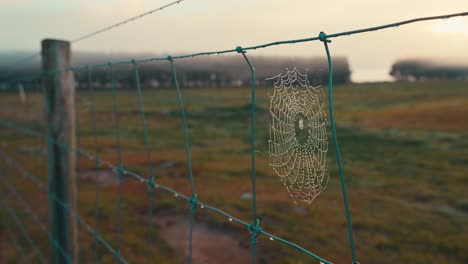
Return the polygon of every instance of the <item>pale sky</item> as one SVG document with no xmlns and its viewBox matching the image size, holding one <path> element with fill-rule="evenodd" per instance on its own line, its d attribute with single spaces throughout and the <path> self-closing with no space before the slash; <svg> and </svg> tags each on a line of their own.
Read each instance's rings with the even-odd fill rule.
<svg viewBox="0 0 468 264">
<path fill-rule="evenodd" d="M 300 0 L 235 0 L 186 0 L 181 3 L 95 37 L 74 44 L 72 50 L 78 51 L 154 53 L 159 54 L 175 54 L 223 49 L 254 45 L 274 41 L 316 36 L 321 31 L 332 33 L 373 26 L 419 17 L 464 12 L 468 11 L 468 0 L 332 0 L 322 1 Z M 39 51 L 41 38 L 72 39 L 135 15 L 171 2 L 172 0 L 157 1 L 143 0 L 67 0 L 0 0 L 0 51 Z M 422 58 L 453 59 L 468 64 L 468 17 L 453 19 L 418 23 L 397 28 L 334 39 L 330 46 L 332 55 L 346 56 L 350 63 L 353 81 L 378 80 L 389 80 L 388 72 L 392 63 L 399 58 Z M 309 56 L 324 55 L 323 45 L 318 41 L 302 44 L 287 45 L 250 52 L 248 54 L 292 56 Z"/>
</svg>

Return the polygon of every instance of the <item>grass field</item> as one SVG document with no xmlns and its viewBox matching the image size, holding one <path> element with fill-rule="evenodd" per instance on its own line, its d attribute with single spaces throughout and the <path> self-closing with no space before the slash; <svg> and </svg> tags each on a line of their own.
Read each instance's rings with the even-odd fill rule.
<svg viewBox="0 0 468 264">
<path fill-rule="evenodd" d="M 334 95 L 338 138 L 341 148 L 353 222 L 358 260 L 362 263 L 468 263 L 468 257 L 468 133 L 468 82 L 428 82 L 424 83 L 356 84 L 336 87 Z M 240 199 L 243 194 L 251 192 L 250 169 L 250 89 L 183 89 L 182 94 L 186 108 L 196 190 L 200 201 L 212 205 L 248 222 L 252 220 L 251 199 Z M 310 205 L 294 204 L 268 163 L 269 89 L 262 88 L 257 90 L 256 141 L 258 208 L 262 229 L 289 240 L 334 263 L 351 263 L 341 190 L 332 143 L 329 136 L 328 168 L 330 179 L 326 190 Z M 144 89 L 143 94 L 152 150 L 151 161 L 157 181 L 190 196 L 190 189 L 180 115 L 175 90 Z M 196 214 L 194 248 L 198 263 L 220 263 L 224 256 L 230 256 L 231 261 L 244 261 L 249 253 L 249 233 L 246 229 L 199 207 Z M 188 203 L 156 189 L 154 200 L 154 242 L 152 260 L 156 263 L 186 263 Z M 81 156 L 78 161 L 79 212 L 90 225 L 94 227 L 95 174 L 100 178 L 99 229 L 105 239 L 116 247 L 118 185 L 114 174 L 104 169 L 96 171 L 92 161 Z M 132 264 L 146 261 L 148 214 L 148 187 L 136 180 L 125 177 L 123 187 L 123 222 L 121 255 Z M 19 174 L 11 165 L 0 158 L 0 192 L 24 223 L 26 229 L 47 257 L 48 238 L 9 192 L 4 181 L 13 184 L 46 225 L 48 208 L 46 195 Z M 125 90 L 118 93 L 118 107 L 121 129 L 124 167 L 147 177 L 148 161 L 146 157 L 141 117 L 136 91 Z M 46 182 L 44 141 L 1 126 L 1 148 Z M 43 100 L 40 94 L 27 94 L 25 104 L 21 103 L 18 94 L 0 94 L 0 118 L 41 131 Z M 101 158 L 116 164 L 117 160 L 111 92 L 99 90 L 96 95 L 98 153 Z M 298 251 L 260 235 L 258 247 L 259 263 L 319 263 Z M 90 95 L 87 91 L 79 91 L 77 97 L 78 145 L 93 154 L 94 148 Z M 35 254 L 2 207 L 2 251 L 3 263 L 16 263 L 20 255 L 7 238 L 6 225 L 10 226 L 29 255 Z M 83 263 L 93 262 L 93 237 L 82 228 L 80 234 Z M 114 258 L 103 246 L 99 246 L 99 259 L 104 263 L 114 262 Z"/>
</svg>

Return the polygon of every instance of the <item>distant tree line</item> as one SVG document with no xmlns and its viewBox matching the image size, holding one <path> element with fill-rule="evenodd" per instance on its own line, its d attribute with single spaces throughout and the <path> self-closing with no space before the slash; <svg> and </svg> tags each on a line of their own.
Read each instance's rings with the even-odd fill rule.
<svg viewBox="0 0 468 264">
<path fill-rule="evenodd" d="M 191 88 L 214 87 L 245 87 L 250 85 L 250 71 L 246 63 L 238 56 L 224 56 L 224 58 L 212 57 L 191 59 L 187 59 L 175 62 L 178 80 L 182 87 Z M 256 84 L 260 87 L 270 86 L 274 85 L 265 79 L 284 72 L 289 68 L 297 67 L 302 72 L 308 75 L 312 85 L 326 84 L 328 75 L 326 60 L 322 58 L 298 59 L 299 58 L 292 59 L 268 57 L 252 57 L 251 60 L 254 65 L 256 74 Z M 173 77 L 168 62 L 155 62 L 151 63 L 143 63 L 138 65 L 140 81 L 144 87 L 157 87 L 168 88 L 173 86 Z M 117 84 L 118 88 L 134 87 L 135 81 L 135 74 L 131 66 L 127 65 L 119 66 L 118 64 L 114 69 Z M 349 64 L 345 58 L 336 58 L 334 61 L 334 83 L 345 83 L 350 82 L 350 73 Z M 92 76 L 93 82 L 96 87 L 106 87 L 110 88 L 110 74 L 107 68 L 93 69 Z M 87 76 L 82 72 L 75 75 L 75 77 L 80 86 L 86 87 Z"/>
<path fill-rule="evenodd" d="M 191 58 L 175 61 L 178 80 L 182 87 L 191 88 L 214 87 L 245 87 L 250 85 L 250 70 L 241 56 L 230 55 L 215 56 Z M 300 72 L 307 74 L 312 85 L 327 85 L 328 75 L 327 61 L 324 57 L 294 58 L 288 58 L 268 56 L 251 56 L 250 58 L 255 68 L 256 78 L 256 83 L 259 87 L 274 86 L 271 82 L 266 79 L 285 72 L 287 68 L 291 69 L 297 67 Z M 173 79 L 169 63 L 165 61 L 138 63 L 140 82 L 144 88 L 149 87 L 155 87 L 168 88 L 173 86 Z M 132 64 L 114 65 L 116 84 L 119 89 L 133 88 L 135 84 L 135 75 Z M 334 69 L 334 83 L 349 83 L 351 73 L 347 59 L 343 57 L 337 57 L 333 59 Z M 124 60 L 125 55 L 114 56 L 110 55 L 82 54 L 77 53 L 73 59 L 76 65 L 91 64 L 104 61 Z M 92 72 L 92 82 L 95 88 L 111 88 L 111 83 L 109 67 L 93 67 Z M 88 83 L 86 68 L 75 72 L 75 81 L 78 88 L 86 88 Z M 15 76 L 30 75 L 39 72 L 39 66 L 36 61 L 36 64 L 14 71 Z M 0 76 L 0 84 L 4 80 Z"/>
<path fill-rule="evenodd" d="M 400 81 L 412 81 L 435 80 L 468 80 L 468 65 L 459 65 L 447 63 L 434 62 L 426 60 L 400 60 L 393 64 L 391 68 L 390 74 L 395 80 Z"/>
</svg>

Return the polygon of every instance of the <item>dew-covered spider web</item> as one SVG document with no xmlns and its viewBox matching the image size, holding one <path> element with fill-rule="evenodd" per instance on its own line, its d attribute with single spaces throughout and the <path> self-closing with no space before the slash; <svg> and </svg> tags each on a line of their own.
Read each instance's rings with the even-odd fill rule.
<svg viewBox="0 0 468 264">
<path fill-rule="evenodd" d="M 295 68 L 291 70 L 287 69 L 286 73 L 277 75 L 267 79 L 273 81 L 274 91 L 270 98 L 270 110 L 272 119 L 270 127 L 269 150 L 270 164 L 275 172 L 280 177 L 282 182 L 295 202 L 300 201 L 310 203 L 326 188 L 328 181 L 328 173 L 326 167 L 326 159 L 328 147 L 326 124 L 326 116 L 323 93 L 321 87 L 313 87 L 310 83 L 308 77 Z"/>
</svg>

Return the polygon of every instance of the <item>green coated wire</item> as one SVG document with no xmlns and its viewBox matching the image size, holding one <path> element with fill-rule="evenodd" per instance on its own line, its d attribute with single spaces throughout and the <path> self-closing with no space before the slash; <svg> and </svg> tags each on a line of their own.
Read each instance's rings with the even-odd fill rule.
<svg viewBox="0 0 468 264">
<path fill-rule="evenodd" d="M 32 249 L 37 254 L 40 263 L 44 264 L 46 263 L 45 258 L 43 254 L 39 249 L 37 246 L 36 242 L 33 240 L 25 229 L 24 225 L 21 222 L 18 216 L 5 201 L 2 197 L 1 201 L 2 207 L 6 209 L 17 227 L 21 232 L 23 236 L 27 241 Z"/>
<path fill-rule="evenodd" d="M 117 237 L 117 249 L 114 254 L 117 263 L 121 263 L 120 251 L 121 253 L 121 247 L 122 225 L 122 189 L 123 173 L 122 154 L 122 150 L 120 138 L 120 132 L 119 117 L 117 109 L 116 79 L 113 64 L 109 62 L 108 65 L 110 69 L 111 78 L 112 84 L 113 106 L 114 117 L 115 121 L 116 142 L 118 150 L 118 165 L 115 169 L 118 175 L 119 184 L 119 188 L 118 193 L 119 191 L 118 206 L 118 216 Z"/>
<path fill-rule="evenodd" d="M 185 147 L 187 158 L 188 167 L 190 180 L 191 190 L 192 194 L 195 193 L 194 181 L 193 176 L 190 150 L 188 136 L 186 117 L 183 103 L 179 85 L 175 68 L 173 61 L 171 57 L 168 57 L 167 60 L 169 60 L 173 77 L 173 79 L 176 90 L 178 102 L 180 109 L 181 113 L 182 121 L 184 136 Z"/>
<path fill-rule="evenodd" d="M 15 196 L 16 200 L 20 202 L 25 211 L 30 215 L 32 219 L 44 232 L 46 234 L 52 245 L 58 247 L 59 250 L 62 256 L 66 259 L 67 263 L 72 263 L 70 256 L 63 247 L 59 244 L 54 244 L 53 237 L 51 233 L 43 224 L 40 220 L 38 216 L 34 213 L 31 207 L 20 195 L 15 187 L 6 181 L 3 176 L 1 177 L 0 178 L 2 183 L 8 188 L 9 192 Z"/>
<path fill-rule="evenodd" d="M 468 16 L 468 12 L 462 12 L 458 13 L 455 13 L 444 15 L 425 17 L 417 18 L 383 25 L 379 26 L 355 30 L 336 33 L 327 35 L 328 38 L 331 38 L 359 34 L 367 32 L 376 31 L 418 22 L 451 18 L 456 17 Z M 321 40 L 316 36 L 312 37 L 280 41 L 277 41 L 243 48 L 244 51 L 270 47 L 271 46 L 300 43 Z M 176 59 L 191 58 L 199 56 L 216 55 L 238 52 L 236 49 L 226 49 L 228 50 L 223 50 L 203 52 L 174 56 L 168 56 L 172 59 Z M 38 78 L 44 74 L 52 74 L 58 71 L 65 70 L 78 70 L 81 68 L 88 66 L 79 66 L 71 67 L 64 69 L 59 69 L 52 71 L 45 71 L 41 73 L 25 77 L 15 78 L 9 81 L 12 82 L 22 80 Z M 158 61 L 162 61 L 167 60 L 167 56 L 165 57 L 155 57 L 149 58 L 119 61 L 113 62 L 114 65 L 124 64 L 128 64 L 134 61 L 139 63 L 143 62 Z M 94 67 L 100 67 L 108 65 L 108 62 L 104 63 L 99 63 L 91 65 Z"/>
<path fill-rule="evenodd" d="M 358 264 L 356 257 L 352 226 L 351 218 L 350 214 L 348 196 L 346 191 L 346 187 L 339 148 L 336 131 L 334 115 L 333 100 L 333 67 L 330 53 L 328 45 L 328 42 L 332 42 L 328 38 L 328 37 L 324 32 L 320 32 L 319 37 L 324 44 L 325 49 L 327 57 L 329 74 L 328 75 L 328 85 L 329 107 L 331 128 L 334 144 L 339 175 L 340 179 L 343 197 L 347 222 L 350 244 L 352 256 L 352 264 Z"/>
<path fill-rule="evenodd" d="M 330 262 L 291 242 L 280 238 L 273 235 L 264 231 L 265 230 L 260 230 L 260 233 L 270 237 L 274 240 L 290 246 L 295 248 L 308 255 L 324 263 L 328 264 L 332 262 Z M 198 202 L 201 207 L 222 215 L 228 219 L 230 219 L 234 222 L 248 227 L 249 224 L 212 206 Z M 12 129 L 31 135 L 36 136 L 41 136 L 40 134 L 26 128 L 22 128 L 10 123 L 0 120 L 0 125 Z M 169 192 L 177 197 L 181 198 L 189 202 L 190 198 L 168 187 L 161 185 L 155 184 L 156 187 L 162 190 Z M 130 171 L 124 169 L 125 173 L 130 176 L 137 178 L 139 181 L 144 182 L 146 179 L 137 174 Z M 25 176 L 29 177 L 34 183 L 41 187 L 43 191 L 47 192 L 47 190 L 42 183 L 35 178 L 30 175 L 26 174 Z M 93 156 L 79 149 L 74 150 L 79 154 L 83 155 L 92 160 L 94 160 Z M 100 160 L 100 164 L 114 168 L 116 167 L 104 160 Z M 6 159 L 5 153 L 0 150 L 0 154 Z M 112 248 L 107 244 L 106 247 L 112 252 L 114 252 Z M 92 228 L 91 230 L 88 225 L 88 231 L 93 233 Z M 100 239 L 99 241 L 104 244 L 106 242 Z M 17 163 L 17 169 L 22 169 Z M 11 157 L 8 161 L 12 161 Z"/>
<path fill-rule="evenodd" d="M 113 248 L 108 242 L 101 237 L 97 231 L 96 231 L 88 224 L 82 219 L 80 215 L 75 212 L 66 204 L 53 193 L 50 193 L 48 189 L 38 178 L 38 177 L 31 172 L 27 170 L 16 160 L 12 157 L 7 154 L 1 147 L 0 150 L 0 154 L 7 162 L 7 163 L 20 172 L 22 176 L 29 179 L 38 186 L 40 190 L 49 195 L 53 201 L 57 202 L 60 206 L 70 213 L 71 217 L 76 217 L 78 223 L 84 226 L 87 231 L 92 235 L 97 238 L 99 242 L 107 248 L 112 254 L 117 255 L 118 250 Z M 127 264 L 126 260 L 119 255 L 119 259 L 122 263 Z"/>
<path fill-rule="evenodd" d="M 99 233 L 94 231 L 87 223 L 83 221 L 81 217 L 70 209 L 67 204 L 66 204 L 52 193 L 51 195 L 54 200 L 62 207 L 66 210 L 70 211 L 70 214 L 76 218 L 79 224 L 81 224 L 85 226 L 88 231 L 89 232 L 94 236 L 96 236 L 101 243 L 113 254 L 117 257 L 119 261 L 123 263 L 128 263 L 120 256 L 120 252 L 118 248 L 114 250 L 110 244 L 99 235 Z"/>
<path fill-rule="evenodd" d="M 29 263 L 29 256 L 24 248 L 21 244 L 16 236 L 12 231 L 12 227 L 11 226 L 6 220 L 5 212 L 5 208 L 1 207 L 0 209 L 2 221 L 3 228 L 7 233 L 8 238 L 12 241 L 16 251 L 18 252 L 21 257 L 23 261 L 23 263 Z"/>
<path fill-rule="evenodd" d="M 251 244 L 252 248 L 251 252 L 252 258 L 252 264 L 256 264 L 256 250 L 257 238 L 260 232 L 259 221 L 257 217 L 256 194 L 256 180 L 255 157 L 255 107 L 256 109 L 255 101 L 256 83 L 255 70 L 252 64 L 246 55 L 246 51 L 242 47 L 238 46 L 235 50 L 242 55 L 248 65 L 251 72 L 251 125 L 250 129 L 251 145 L 251 171 L 252 191 L 253 197 L 252 201 L 253 209 L 253 222 L 247 227 L 251 235 Z"/>
<path fill-rule="evenodd" d="M 91 104 L 90 107 L 93 136 L 94 149 L 94 153 L 95 157 L 99 157 L 99 147 L 97 135 L 97 122 L 95 102 L 95 91 L 94 86 L 92 82 L 92 68 L 87 66 L 87 83 L 88 89 L 90 96 L 90 100 Z M 99 164 L 98 159 L 95 159 L 94 163 L 95 171 L 94 177 L 95 183 L 95 190 L 94 213 L 94 230 L 99 233 L 100 225 L 100 215 L 99 210 L 100 200 L 99 191 L 100 193 L 99 174 Z M 98 263 L 99 257 L 99 244 L 96 238 L 94 238 L 93 253 L 94 263 Z"/>
<path fill-rule="evenodd" d="M 294 243 L 275 236 L 261 229 L 258 232 L 270 237 L 274 240 L 297 249 L 302 252 L 326 264 L 333 263 L 318 256 Z M 0 148 L 0 156 L 14 165 L 17 169 L 21 171 L 23 176 L 27 177 L 37 185 L 45 192 L 47 193 L 47 188 L 33 175 L 25 171 L 24 170 L 17 161 L 10 157 Z M 196 202 L 201 207 L 224 216 L 224 217 L 244 226 L 248 228 L 251 224 L 241 220 L 217 208 L 201 202 Z M 44 136 L 28 128 L 22 127 L 4 120 L 0 120 L 0 126 L 15 130 L 32 136 Z M 180 193 L 166 186 L 155 183 L 155 187 L 168 192 L 177 197 L 189 202 L 191 198 Z M 146 179 L 138 174 L 122 168 L 125 174 L 135 178 L 142 183 L 146 181 Z M 80 149 L 75 149 L 76 153 L 84 156 L 91 160 L 95 160 L 94 156 Z M 116 169 L 118 167 L 104 160 L 100 159 L 99 161 L 101 165 L 107 166 L 112 169 Z M 111 246 L 104 240 L 100 238 L 100 242 L 106 246 L 112 253 L 114 251 Z M 93 234 L 93 230 L 84 223 L 87 230 Z M 68 148 L 68 146 L 62 146 L 60 147 Z M 57 141 L 56 144 L 60 144 Z"/>
<path fill-rule="evenodd" d="M 30 263 L 28 256 L 25 250 L 22 246 L 18 240 L 16 236 L 11 230 L 11 225 L 8 224 L 4 215 L 3 217 L 3 211 L 2 213 L 2 217 L 3 225 L 4 229 L 7 233 L 8 238 L 12 241 L 16 251 L 18 252 L 21 257 L 23 261 L 23 263 L 27 264 Z"/>
<path fill-rule="evenodd" d="M 189 224 L 190 222 L 189 231 L 189 250 L 188 263 L 191 264 L 192 262 L 192 241 L 194 220 L 194 216 L 197 203 L 197 196 L 195 192 L 195 189 L 193 176 L 191 160 L 190 149 L 188 135 L 186 117 L 183 103 L 179 85 L 177 77 L 176 70 L 172 59 L 170 56 L 166 58 L 170 63 L 174 84 L 176 89 L 177 97 L 181 113 L 183 130 L 184 134 L 185 150 L 186 150 L 187 162 L 189 173 L 192 197 L 188 200 L 190 204 L 190 217 Z"/>
<path fill-rule="evenodd" d="M 149 141 L 147 121 L 145 116 L 143 98 L 141 86 L 140 81 L 139 72 L 137 63 L 135 61 L 134 66 L 134 72 L 137 89 L 139 103 L 139 107 L 141 114 L 142 123 L 144 131 L 144 141 L 145 145 L 148 164 L 148 173 L 149 201 L 148 224 L 148 242 L 147 259 L 147 263 L 151 263 L 151 256 L 152 234 L 152 224 L 153 204 L 152 204 L 154 189 L 154 180 L 152 164 L 151 157 L 151 146 Z"/>
</svg>

